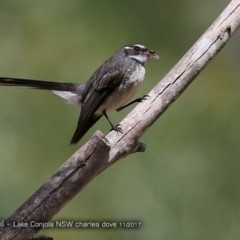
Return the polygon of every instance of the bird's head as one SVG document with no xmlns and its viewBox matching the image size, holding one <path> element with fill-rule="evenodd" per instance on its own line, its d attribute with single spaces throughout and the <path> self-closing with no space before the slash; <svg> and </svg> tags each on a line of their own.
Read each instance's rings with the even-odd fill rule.
<svg viewBox="0 0 240 240">
<path fill-rule="evenodd" d="M 151 50 L 147 47 L 143 45 L 139 44 L 131 44 L 123 47 L 123 49 L 125 56 L 129 57 L 143 64 L 145 64 L 149 58 L 153 58 L 158 59 L 159 57 L 156 53 L 155 51 Z"/>
</svg>

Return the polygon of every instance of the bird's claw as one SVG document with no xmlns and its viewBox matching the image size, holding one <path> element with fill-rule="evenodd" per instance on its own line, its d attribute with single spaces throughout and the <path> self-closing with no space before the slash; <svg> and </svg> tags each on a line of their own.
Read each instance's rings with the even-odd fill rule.
<svg viewBox="0 0 240 240">
<path fill-rule="evenodd" d="M 151 99 L 150 98 L 150 96 L 148 95 L 143 95 L 140 99 L 139 97 L 139 102 L 143 102 L 143 101 Z"/>
<path fill-rule="evenodd" d="M 123 125 L 119 124 L 115 125 L 117 126 L 113 126 L 110 130 L 110 131 L 114 131 L 118 132 L 123 133 L 123 131 L 121 127 Z"/>
</svg>

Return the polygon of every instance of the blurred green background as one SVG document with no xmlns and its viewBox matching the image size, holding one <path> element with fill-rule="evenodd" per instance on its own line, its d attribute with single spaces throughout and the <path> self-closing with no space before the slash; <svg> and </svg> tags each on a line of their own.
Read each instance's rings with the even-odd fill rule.
<svg viewBox="0 0 240 240">
<path fill-rule="evenodd" d="M 144 135 L 141 140 L 147 144 L 147 152 L 132 155 L 114 165 L 95 179 L 53 219 L 84 221 L 128 221 L 137 220 L 142 222 L 140 229 L 47 229 L 41 232 L 52 236 L 56 239 L 139 239 L 189 240 L 216 239 L 240 239 L 240 233 L 240 96 L 240 37 L 238 32 L 226 46 L 184 93 Z M 157 51 L 160 56 L 160 61 L 151 60 L 148 64 L 146 80 L 142 89 L 138 96 L 148 93 L 204 32 L 227 5 L 228 1 L 219 0 L 207 1 L 144 1 L 140 0 L 106 1 L 77 0 L 67 1 L 33 1 L 29 0 L 15 1 L 1 0 L 0 5 L 0 76 L 75 82 L 85 82 L 97 67 L 123 45 L 130 43 L 142 43 Z M 74 107 L 66 105 L 63 100 L 54 96 L 48 92 L 0 87 L 0 218 L 6 218 L 14 211 L 55 172 L 62 163 L 69 157 L 99 129 L 104 133 L 108 133 L 109 126 L 103 118 L 94 126 L 77 146 L 70 148 L 69 143 L 76 126 L 79 113 Z M 131 109 L 118 113 L 111 113 L 110 117 L 114 123 L 120 122 Z"/>
</svg>

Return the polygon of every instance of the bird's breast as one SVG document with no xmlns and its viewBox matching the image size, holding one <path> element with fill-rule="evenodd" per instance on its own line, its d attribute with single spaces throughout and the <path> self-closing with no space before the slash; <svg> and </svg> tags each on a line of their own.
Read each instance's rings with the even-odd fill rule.
<svg viewBox="0 0 240 240">
<path fill-rule="evenodd" d="M 127 103 L 139 89 L 140 88 L 145 76 L 145 67 L 139 64 L 134 69 L 128 68 L 130 69 L 126 69 L 126 72 L 121 83 L 112 93 L 104 102 L 101 107 L 100 107 L 96 113 L 101 115 L 103 111 L 107 111 L 107 112 L 116 110 Z"/>
</svg>

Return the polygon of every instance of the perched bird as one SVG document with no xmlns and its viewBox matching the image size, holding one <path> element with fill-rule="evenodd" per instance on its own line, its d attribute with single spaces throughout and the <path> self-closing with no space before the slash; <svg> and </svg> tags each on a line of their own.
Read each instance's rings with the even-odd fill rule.
<svg viewBox="0 0 240 240">
<path fill-rule="evenodd" d="M 78 107 L 81 111 L 75 132 L 71 140 L 70 144 L 76 144 L 93 125 L 104 115 L 110 124 L 112 130 L 119 132 L 123 132 L 119 124 L 114 126 L 108 118 L 107 113 L 114 110 L 119 111 L 135 102 L 141 102 L 147 99 L 147 95 L 137 99 L 125 105 L 139 89 L 145 77 L 145 66 L 149 58 L 159 58 L 156 52 L 141 44 L 132 44 L 121 47 L 114 55 L 105 61 L 93 74 L 88 81 L 82 84 L 72 83 L 66 83 L 26 79 L 14 78 L 0 77 L 0 86 L 19 86 L 45 90 L 52 90 L 54 94 L 64 99 L 69 103 Z"/>
</svg>

